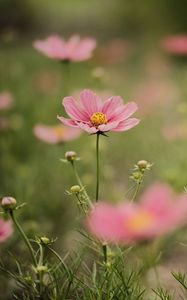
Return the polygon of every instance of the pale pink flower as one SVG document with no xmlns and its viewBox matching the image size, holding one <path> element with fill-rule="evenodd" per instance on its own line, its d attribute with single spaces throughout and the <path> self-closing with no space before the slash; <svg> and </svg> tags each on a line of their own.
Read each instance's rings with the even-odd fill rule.
<svg viewBox="0 0 187 300">
<path fill-rule="evenodd" d="M 69 128 L 65 126 L 61 125 L 52 126 L 48 126 L 43 124 L 39 124 L 34 127 L 34 133 L 37 138 L 47 143 L 52 144 L 56 144 L 73 140 L 79 137 L 81 133 L 80 129 L 74 128 Z"/>
<path fill-rule="evenodd" d="M 53 35 L 51 36 L 50 36 L 44 40 L 38 40 L 34 42 L 33 46 L 42 53 L 50 58 L 62 61 L 75 61 L 73 62 L 83 61 L 88 59 L 91 58 L 93 50 L 95 49 L 96 45 L 96 40 L 92 38 L 85 38 L 81 39 L 79 35 L 73 35 L 69 40 L 65 41 L 64 39 L 57 35 Z"/>
<path fill-rule="evenodd" d="M 9 238 L 11 235 L 13 231 L 12 224 L 10 221 L 5 221 L 2 219 L 0 219 L 0 242 L 2 242 Z"/>
<path fill-rule="evenodd" d="M 130 51 L 130 46 L 128 41 L 124 39 L 115 39 L 106 43 L 106 45 L 105 45 L 98 50 L 98 58 L 102 63 L 105 62 L 109 64 L 114 64 L 123 61 L 128 58 Z"/>
<path fill-rule="evenodd" d="M 162 133 L 166 140 L 170 141 L 174 141 L 182 139 L 186 139 L 187 137 L 187 124 L 185 123 L 181 123 L 177 124 L 174 124 L 169 126 L 165 126 L 162 130 Z"/>
<path fill-rule="evenodd" d="M 63 104 L 66 112 L 70 118 L 58 117 L 59 120 L 65 125 L 80 128 L 91 134 L 99 132 L 116 131 L 125 131 L 135 126 L 139 123 L 139 120 L 135 118 L 129 118 L 137 109 L 136 103 L 130 102 L 124 105 L 123 100 L 120 96 L 114 96 L 103 102 L 101 100 L 93 91 L 89 90 L 83 90 L 80 95 L 80 102 L 76 101 L 72 96 L 63 98 Z"/>
<path fill-rule="evenodd" d="M 13 98 L 10 92 L 5 92 L 7 91 L 0 93 L 0 110 L 4 110 L 8 109 L 12 106 L 13 100 Z"/>
<path fill-rule="evenodd" d="M 170 187 L 164 184 L 155 184 L 148 189 L 142 196 L 139 203 L 126 202 L 116 205 L 109 204 L 102 202 L 98 203 L 91 212 L 88 218 L 87 223 L 88 228 L 93 235 L 102 240 L 117 243 L 129 243 L 142 240 L 150 239 L 171 232 L 184 225 L 187 224 L 187 194 L 183 194 L 176 196 L 173 192 Z"/>
<path fill-rule="evenodd" d="M 187 55 L 187 35 L 173 35 L 165 38 L 162 42 L 162 47 L 168 52 L 172 54 L 179 55 Z"/>
</svg>

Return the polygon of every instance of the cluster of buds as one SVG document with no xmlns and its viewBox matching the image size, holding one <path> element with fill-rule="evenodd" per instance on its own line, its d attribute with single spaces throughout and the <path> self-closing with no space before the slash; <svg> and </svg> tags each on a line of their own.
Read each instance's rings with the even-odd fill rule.
<svg viewBox="0 0 187 300">
<path fill-rule="evenodd" d="M 67 151 L 65 154 L 65 158 L 63 159 L 61 159 L 61 161 L 67 163 L 67 162 L 71 162 L 71 163 L 75 161 L 80 160 L 80 159 L 81 158 L 77 157 L 77 153 L 74 151 Z"/>
<path fill-rule="evenodd" d="M 130 177 L 133 180 L 137 183 L 141 183 L 144 175 L 145 171 L 147 171 L 151 170 L 151 168 L 153 164 L 152 164 L 145 160 L 141 160 L 137 162 L 134 167 L 134 171 Z"/>
</svg>

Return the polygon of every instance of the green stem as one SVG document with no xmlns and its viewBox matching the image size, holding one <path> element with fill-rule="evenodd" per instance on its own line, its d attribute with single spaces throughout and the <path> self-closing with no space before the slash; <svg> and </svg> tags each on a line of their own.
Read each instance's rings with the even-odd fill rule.
<svg viewBox="0 0 187 300">
<path fill-rule="evenodd" d="M 102 245 L 103 250 L 104 262 L 107 263 L 107 245 L 105 244 Z"/>
<path fill-rule="evenodd" d="M 96 145 L 96 202 L 98 202 L 99 196 L 99 138 L 100 134 L 98 133 L 97 132 Z"/>
<path fill-rule="evenodd" d="M 139 181 L 137 184 L 134 195 L 133 194 L 132 201 L 134 201 L 135 200 L 139 192 L 142 181 Z"/>
<path fill-rule="evenodd" d="M 39 265 L 42 266 L 43 264 L 44 254 L 44 250 L 42 245 L 40 244 L 39 243 L 40 252 Z M 40 294 L 42 294 L 43 290 L 43 272 L 40 272 L 39 275 L 39 279 L 40 283 L 39 286 L 40 290 Z"/>
<path fill-rule="evenodd" d="M 66 265 L 60 255 L 52 248 L 48 246 L 47 247 L 57 258 L 63 266 L 66 271 L 69 276 L 70 274 L 70 273 Z"/>
<path fill-rule="evenodd" d="M 77 171 L 77 169 L 74 161 L 71 161 L 71 163 L 73 170 L 75 176 L 77 181 L 84 193 L 85 197 L 88 202 L 89 205 L 92 209 L 93 205 L 86 191 L 86 190 L 83 185 L 79 175 Z"/>
<path fill-rule="evenodd" d="M 14 212 L 11 210 L 9 213 L 12 220 L 15 226 L 18 230 L 24 241 L 28 248 L 32 258 L 34 266 L 37 267 L 37 263 L 34 253 L 34 251 L 29 241 L 29 240 L 24 232 L 22 228 L 15 217 Z"/>
</svg>

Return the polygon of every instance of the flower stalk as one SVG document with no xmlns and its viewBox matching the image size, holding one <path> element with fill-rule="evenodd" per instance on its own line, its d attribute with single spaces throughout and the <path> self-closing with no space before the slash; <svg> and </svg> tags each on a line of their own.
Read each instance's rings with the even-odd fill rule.
<svg viewBox="0 0 187 300">
<path fill-rule="evenodd" d="M 37 263 L 34 253 L 34 251 L 29 241 L 29 240 L 23 230 L 16 218 L 14 214 L 14 212 L 15 211 L 11 210 L 9 212 L 10 217 L 12 220 L 15 226 L 19 232 L 28 248 L 29 251 L 33 262 L 34 266 L 37 267 Z"/>
</svg>

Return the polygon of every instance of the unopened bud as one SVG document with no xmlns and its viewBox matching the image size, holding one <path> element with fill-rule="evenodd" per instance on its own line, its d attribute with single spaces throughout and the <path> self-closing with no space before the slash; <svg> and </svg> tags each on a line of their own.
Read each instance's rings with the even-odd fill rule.
<svg viewBox="0 0 187 300">
<path fill-rule="evenodd" d="M 81 187 L 79 185 L 75 185 L 70 188 L 71 193 L 79 193 L 81 191 Z"/>
<path fill-rule="evenodd" d="M 136 172 L 132 173 L 132 174 L 131 178 L 135 180 L 140 180 L 142 178 L 142 174 L 139 172 Z"/>
<path fill-rule="evenodd" d="M 34 268 L 35 273 L 38 273 L 36 274 L 46 272 L 48 271 L 48 267 L 44 265 L 38 265 L 38 266 Z"/>
<path fill-rule="evenodd" d="M 1 207 L 6 211 L 10 211 L 16 208 L 17 204 L 17 202 L 15 198 L 11 197 L 3 197 L 1 200 Z"/>
<path fill-rule="evenodd" d="M 145 160 L 141 160 L 139 161 L 138 161 L 136 166 L 137 166 L 140 171 L 144 172 L 146 170 L 150 170 L 152 166 L 152 164 Z"/>
<path fill-rule="evenodd" d="M 68 151 L 65 153 L 65 157 L 68 161 L 72 161 L 76 160 L 77 156 L 76 152 L 72 151 Z"/>
<path fill-rule="evenodd" d="M 50 239 L 44 236 L 45 237 L 40 237 L 40 240 L 41 244 L 46 245 L 50 244 Z"/>
</svg>

